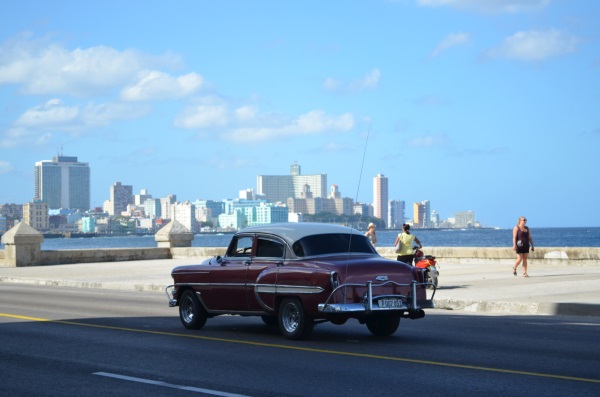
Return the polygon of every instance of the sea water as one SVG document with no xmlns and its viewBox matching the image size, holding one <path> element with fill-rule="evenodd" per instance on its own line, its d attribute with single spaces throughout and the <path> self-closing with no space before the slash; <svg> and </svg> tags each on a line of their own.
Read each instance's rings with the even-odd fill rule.
<svg viewBox="0 0 600 397">
<path fill-rule="evenodd" d="M 424 246 L 437 247 L 512 247 L 512 229 L 419 229 L 415 228 L 410 231 L 419 239 Z M 85 238 L 46 238 L 41 246 L 42 250 L 94 249 L 113 248 L 139 248 L 158 247 L 153 236 L 113 236 Z M 600 227 L 578 227 L 576 228 L 532 228 L 531 231 L 535 247 L 600 247 Z M 196 234 L 191 245 L 197 247 L 226 247 L 234 233 Z M 378 246 L 392 246 L 399 231 L 383 230 L 378 230 Z"/>
</svg>

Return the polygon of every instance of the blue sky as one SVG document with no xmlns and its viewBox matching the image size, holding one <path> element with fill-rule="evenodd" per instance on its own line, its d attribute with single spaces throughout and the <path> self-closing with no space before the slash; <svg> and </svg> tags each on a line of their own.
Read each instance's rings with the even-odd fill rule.
<svg viewBox="0 0 600 397">
<path fill-rule="evenodd" d="M 135 193 L 147 188 L 156 198 L 176 193 L 178 200 L 237 198 L 239 191 L 256 187 L 256 175 L 288 175 L 290 165 L 297 160 L 304 174 L 327 173 L 329 185 L 337 184 L 343 196 L 372 203 L 372 180 L 379 172 L 389 178 L 390 199 L 405 200 L 410 218 L 413 202 L 427 200 L 443 219 L 471 209 L 485 226 L 512 227 L 523 213 L 532 226 L 600 226 L 599 196 L 600 100 L 600 2 L 585 0 L 509 0 L 221 1 L 97 1 L 24 1 L 4 3 L 0 17 L 0 203 L 24 203 L 32 199 L 34 162 L 50 159 L 60 151 L 90 164 L 92 171 L 92 206 L 101 206 L 114 182 L 132 185 Z"/>
</svg>

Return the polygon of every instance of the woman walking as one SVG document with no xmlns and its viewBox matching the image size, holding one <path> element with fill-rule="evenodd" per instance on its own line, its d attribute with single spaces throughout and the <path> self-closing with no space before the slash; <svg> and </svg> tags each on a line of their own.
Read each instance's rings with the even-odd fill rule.
<svg viewBox="0 0 600 397">
<path fill-rule="evenodd" d="M 517 225 L 513 229 L 513 249 L 517 255 L 517 259 L 513 267 L 513 275 L 517 277 L 517 268 L 522 262 L 523 270 L 523 277 L 529 277 L 527 273 L 527 261 L 530 249 L 534 252 L 534 246 L 530 230 L 528 226 L 526 226 L 527 219 L 523 216 L 519 217 Z"/>
</svg>

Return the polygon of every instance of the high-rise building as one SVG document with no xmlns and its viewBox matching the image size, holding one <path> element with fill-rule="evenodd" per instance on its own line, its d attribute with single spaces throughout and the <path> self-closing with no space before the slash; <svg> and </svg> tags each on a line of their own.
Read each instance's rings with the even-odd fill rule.
<svg viewBox="0 0 600 397">
<path fill-rule="evenodd" d="M 390 200 L 388 210 L 388 228 L 395 229 L 401 229 L 404 223 L 405 205 L 405 201 L 394 200 Z"/>
<path fill-rule="evenodd" d="M 373 202 L 374 216 L 381 219 L 386 224 L 386 228 L 390 227 L 387 223 L 388 221 L 388 178 L 381 174 L 378 174 L 373 180 Z"/>
<path fill-rule="evenodd" d="M 168 195 L 167 197 L 161 198 L 160 197 L 160 202 L 161 210 L 160 210 L 162 218 L 173 219 L 169 217 L 172 215 L 171 214 L 171 208 L 177 201 L 176 195 Z"/>
<path fill-rule="evenodd" d="M 415 202 L 413 206 L 414 212 L 414 221 L 413 219 L 414 226 L 424 228 L 431 227 L 431 216 L 430 201 L 426 200 L 419 203 Z"/>
<path fill-rule="evenodd" d="M 162 216 L 161 209 L 161 203 L 160 199 L 147 198 L 144 203 L 144 212 L 147 217 L 152 218 L 159 218 Z"/>
<path fill-rule="evenodd" d="M 291 197 L 287 199 L 287 206 L 290 213 L 302 213 L 314 215 L 324 212 L 339 215 L 353 216 L 354 199 L 349 198 L 342 198 L 337 185 L 332 185 L 329 196 L 328 198 L 320 197 L 314 197 L 308 185 L 305 185 L 300 198 L 293 198 Z"/>
<path fill-rule="evenodd" d="M 152 199 L 152 195 L 148 193 L 148 189 L 141 189 L 140 194 L 138 194 L 134 195 L 134 204 L 137 206 L 144 206 L 147 199 Z"/>
<path fill-rule="evenodd" d="M 48 205 L 49 209 L 58 209 L 63 208 L 78 209 L 82 211 L 86 211 L 90 209 L 90 168 L 88 163 L 78 162 L 77 157 L 60 155 L 54 157 L 52 161 L 46 160 L 35 163 L 34 186 L 34 200 L 45 201 Z"/>
<path fill-rule="evenodd" d="M 171 204 L 169 209 L 170 211 L 169 215 L 169 219 L 173 220 L 178 222 L 192 232 L 196 232 L 197 226 L 196 228 L 195 206 L 190 201 L 186 201 L 182 203 L 176 202 Z"/>
<path fill-rule="evenodd" d="M 475 216 L 473 210 L 468 210 L 470 211 L 462 212 L 456 212 L 455 215 L 455 227 L 471 227 L 475 225 Z"/>
<path fill-rule="evenodd" d="M 115 216 L 121 215 L 121 213 L 127 211 L 128 205 L 133 204 L 133 189 L 131 185 L 124 185 L 120 182 L 116 182 L 113 186 L 110 187 L 110 200 L 107 201 L 105 210 L 107 211 L 109 215 Z"/>
<path fill-rule="evenodd" d="M 327 174 L 301 175 L 301 168 L 299 164 L 295 163 L 290 166 L 290 175 L 257 175 L 257 189 L 258 195 L 263 195 L 268 202 L 275 203 L 277 202 L 286 203 L 288 198 L 300 198 L 307 184 L 315 198 L 327 198 Z"/>
</svg>

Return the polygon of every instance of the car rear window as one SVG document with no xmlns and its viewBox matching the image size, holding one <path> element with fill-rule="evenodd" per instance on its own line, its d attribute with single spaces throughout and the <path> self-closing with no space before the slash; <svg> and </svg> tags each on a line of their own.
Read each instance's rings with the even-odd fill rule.
<svg viewBox="0 0 600 397">
<path fill-rule="evenodd" d="M 300 257 L 309 256 L 314 256 L 341 253 L 375 253 L 374 248 L 366 237 L 361 235 L 339 234 L 320 234 L 305 237 L 295 242 L 292 247 L 296 256 Z"/>
</svg>

